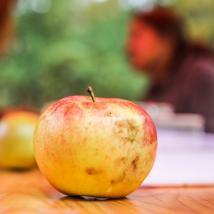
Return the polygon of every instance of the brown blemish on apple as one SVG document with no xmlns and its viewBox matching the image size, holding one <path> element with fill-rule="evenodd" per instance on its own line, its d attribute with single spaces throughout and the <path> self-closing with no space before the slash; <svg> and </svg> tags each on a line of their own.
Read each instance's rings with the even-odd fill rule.
<svg viewBox="0 0 214 214">
<path fill-rule="evenodd" d="M 137 124 L 135 120 L 129 119 L 125 119 L 127 120 L 123 120 L 117 121 L 115 123 L 114 132 L 116 136 L 117 136 L 125 143 L 129 142 L 132 143 L 136 141 L 140 132 L 140 129 L 139 124 Z"/>
<path fill-rule="evenodd" d="M 110 182 L 111 184 L 115 184 L 116 182 L 113 178 Z"/>
<path fill-rule="evenodd" d="M 103 171 L 99 170 L 97 170 L 97 169 L 90 167 L 92 168 L 86 168 L 85 171 L 88 175 L 92 175 L 99 174 Z"/>
<path fill-rule="evenodd" d="M 131 163 L 132 169 L 135 171 L 137 169 L 139 158 L 139 156 L 136 156 Z"/>
<path fill-rule="evenodd" d="M 124 171 L 118 178 L 114 179 L 113 178 L 110 182 L 112 185 L 115 184 L 122 182 L 125 178 L 126 176 L 126 172 Z"/>
<path fill-rule="evenodd" d="M 127 159 L 126 157 L 122 157 L 118 159 L 118 163 L 124 163 L 128 160 Z"/>
<path fill-rule="evenodd" d="M 109 117 L 115 116 L 117 115 L 113 112 L 109 110 L 110 111 L 106 111 L 104 114 L 104 116 Z"/>
</svg>

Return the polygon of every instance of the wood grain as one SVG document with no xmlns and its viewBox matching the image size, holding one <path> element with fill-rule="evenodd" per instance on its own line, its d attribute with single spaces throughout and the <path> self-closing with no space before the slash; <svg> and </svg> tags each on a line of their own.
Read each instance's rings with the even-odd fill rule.
<svg viewBox="0 0 214 214">
<path fill-rule="evenodd" d="M 161 186 L 157 187 L 153 186 L 146 186 L 139 189 L 125 199 L 100 201 L 87 201 L 79 197 L 68 197 L 58 192 L 50 186 L 44 177 L 40 174 L 38 170 L 31 170 L 33 171 L 18 172 L 0 171 L 0 214 L 48 214 L 74 214 L 89 213 L 93 214 L 100 213 L 109 214 L 113 213 L 130 214 L 134 213 L 147 214 L 186 214 L 184 213 L 191 214 L 195 213 L 202 214 L 207 213 L 214 214 L 214 185 L 187 186 Z"/>
</svg>

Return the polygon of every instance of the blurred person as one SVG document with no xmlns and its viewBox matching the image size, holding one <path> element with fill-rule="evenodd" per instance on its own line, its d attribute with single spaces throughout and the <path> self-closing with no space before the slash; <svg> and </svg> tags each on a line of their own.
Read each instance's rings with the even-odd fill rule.
<svg viewBox="0 0 214 214">
<path fill-rule="evenodd" d="M 202 115 L 205 119 L 205 130 L 209 132 L 214 132 L 214 53 L 212 49 L 206 46 L 190 41 L 186 36 L 182 19 L 170 8 L 157 7 L 152 10 L 147 12 L 139 11 L 134 14 L 130 22 L 129 29 L 129 33 L 127 41 L 127 53 L 129 61 L 136 70 L 142 73 L 147 73 L 151 81 L 151 85 L 144 99 L 145 101 L 164 102 L 172 104 L 176 113 L 194 113 Z"/>
</svg>

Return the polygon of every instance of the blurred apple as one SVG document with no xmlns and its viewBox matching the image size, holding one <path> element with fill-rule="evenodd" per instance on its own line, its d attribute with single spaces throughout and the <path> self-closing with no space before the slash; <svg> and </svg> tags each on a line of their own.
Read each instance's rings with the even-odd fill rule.
<svg viewBox="0 0 214 214">
<path fill-rule="evenodd" d="M 75 195 L 116 198 L 125 196 L 137 189 L 148 174 L 152 167 L 154 162 L 156 152 L 157 140 L 155 127 L 149 115 L 139 106 L 130 101 L 120 99 L 106 98 L 98 98 L 83 96 L 71 96 L 55 102 L 46 109 L 41 116 L 36 130 L 34 139 L 35 155 L 38 165 L 41 171 L 47 178 L 53 186 L 62 192 L 71 195 Z"/>
<path fill-rule="evenodd" d="M 38 121 L 39 113 L 28 110 L 23 109 L 25 108 L 13 108 L 15 109 L 10 109 L 3 113 L 0 120 L 0 168 L 13 168 L 20 169 L 32 167 L 35 164 L 33 148 L 33 135 L 37 121 Z"/>
</svg>

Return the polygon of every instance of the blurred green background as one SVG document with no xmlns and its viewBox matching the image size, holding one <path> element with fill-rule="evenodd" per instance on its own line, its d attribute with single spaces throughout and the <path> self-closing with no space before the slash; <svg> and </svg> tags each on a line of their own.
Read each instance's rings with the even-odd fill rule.
<svg viewBox="0 0 214 214">
<path fill-rule="evenodd" d="M 91 83 L 97 96 L 115 97 L 119 97 L 127 99 L 136 100 L 141 98 L 148 85 L 147 78 L 134 73 L 128 64 L 124 52 L 124 45 L 130 12 L 135 7 L 149 7 L 153 3 L 164 4 L 174 6 L 179 13 L 186 19 L 187 25 L 187 29 L 191 37 L 214 42 L 214 24 L 213 26 L 214 15 L 213 11 L 214 5 L 214 0 L 163 0 L 161 1 L 149 0 L 40 0 L 18 0 L 14 13 L 16 24 L 16 37 L 11 47 L 9 54 L 0 59 L 0 89 L 1 93 L 0 106 L 3 107 L 11 105 L 28 105 L 37 107 L 41 107 L 45 103 L 66 96 L 76 94 L 86 94 L 86 87 Z"/>
</svg>

